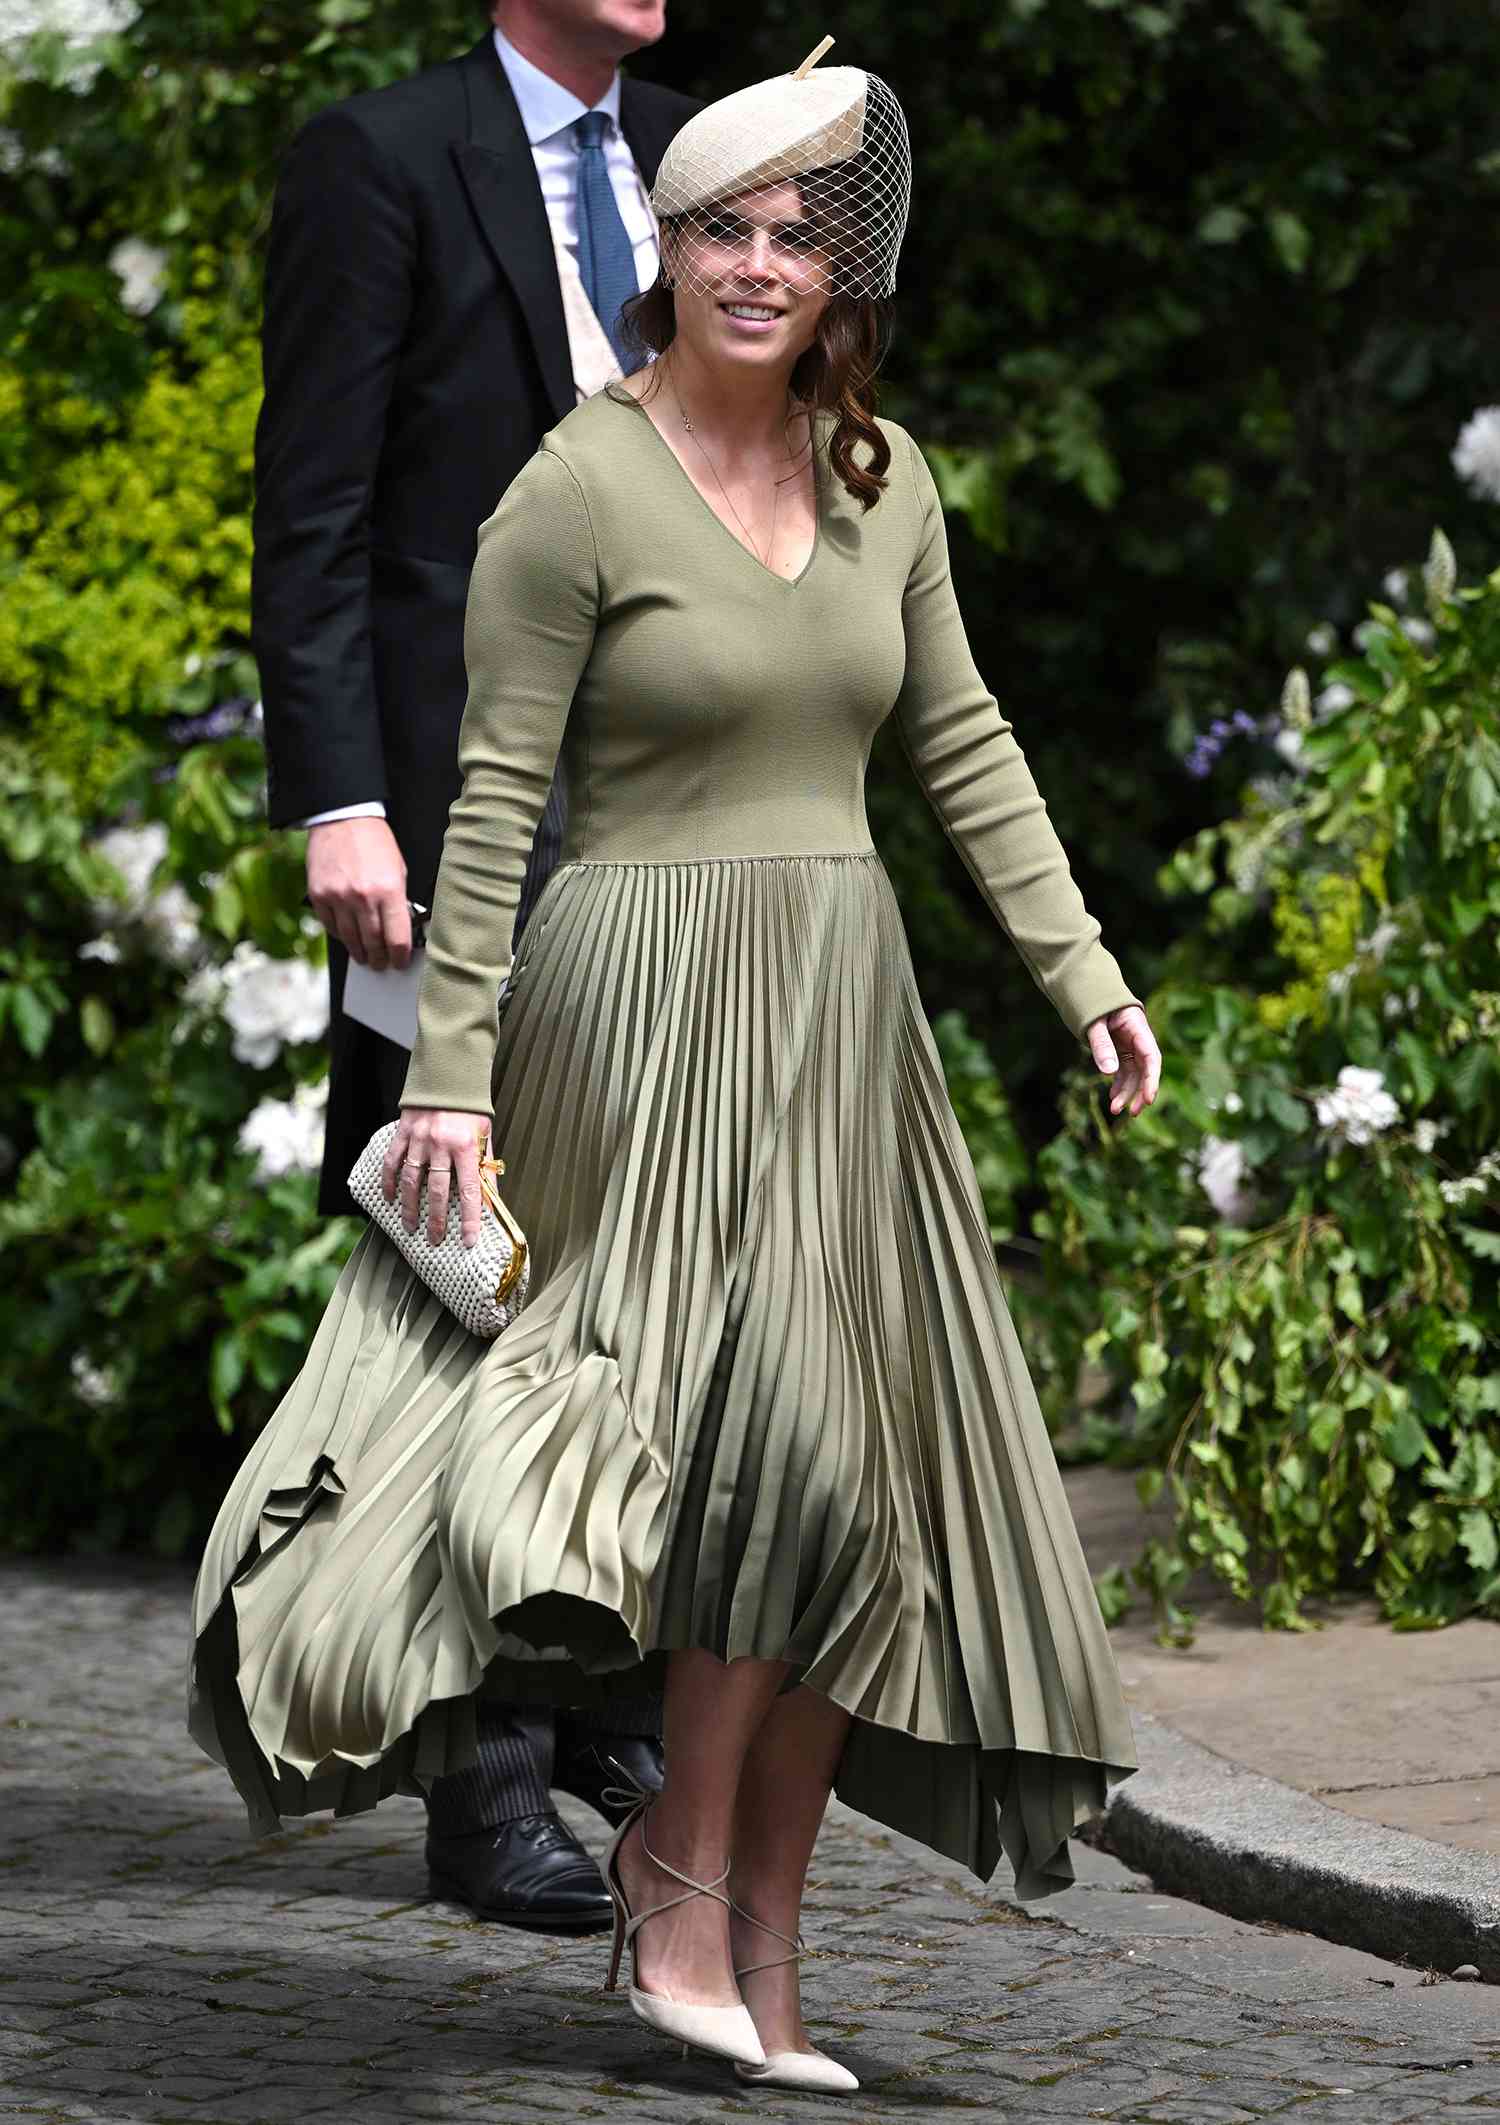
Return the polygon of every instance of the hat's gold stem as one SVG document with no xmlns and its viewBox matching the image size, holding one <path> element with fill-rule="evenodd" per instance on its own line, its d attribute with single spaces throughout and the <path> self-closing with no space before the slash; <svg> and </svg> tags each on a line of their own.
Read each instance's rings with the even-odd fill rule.
<svg viewBox="0 0 1500 2125">
<path fill-rule="evenodd" d="M 796 79 L 804 79 L 822 57 L 830 48 L 835 40 L 832 35 L 826 35 L 823 39 L 794 71 L 791 78 Z"/>
</svg>

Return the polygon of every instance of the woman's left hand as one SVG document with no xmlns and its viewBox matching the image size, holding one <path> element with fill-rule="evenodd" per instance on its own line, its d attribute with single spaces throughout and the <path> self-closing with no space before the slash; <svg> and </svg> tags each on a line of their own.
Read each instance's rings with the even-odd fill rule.
<svg viewBox="0 0 1500 2125">
<path fill-rule="evenodd" d="M 1143 1008 L 1138 1003 L 1120 1007 L 1091 1022 L 1086 1033 L 1094 1061 L 1101 1073 L 1118 1077 L 1110 1093 L 1109 1110 L 1113 1116 L 1125 1108 L 1133 1115 L 1155 1100 L 1160 1082 L 1161 1054 Z"/>
</svg>

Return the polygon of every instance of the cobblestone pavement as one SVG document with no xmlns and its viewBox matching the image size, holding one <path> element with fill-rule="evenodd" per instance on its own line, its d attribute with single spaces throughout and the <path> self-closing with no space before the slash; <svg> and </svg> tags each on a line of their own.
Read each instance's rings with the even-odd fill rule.
<svg viewBox="0 0 1500 2125">
<path fill-rule="evenodd" d="M 11 1562 L 0 1568 L 0 2118 L 104 2121 L 352 2121 L 607 2119 L 925 2119 L 952 2111 L 1033 2125 L 1300 2118 L 1386 2125 L 1500 2125 L 1500 1989 L 1446 1981 L 1275 1928 L 1246 1926 L 1163 1896 L 1103 1854 L 1075 1845 L 1081 1886 L 1030 1911 L 842 1808 L 832 1810 L 815 1857 L 806 1928 L 819 1953 L 804 1967 L 811 2028 L 862 2076 L 860 2093 L 835 2099 L 740 2088 L 727 2064 L 676 2052 L 635 2022 L 623 1997 L 604 1995 L 605 1936 L 558 1942 L 471 1920 L 461 1908 L 425 1900 L 421 1803 L 401 1796 L 356 1819 L 310 1818 L 256 1844 L 225 1773 L 198 1753 L 182 1726 L 188 1582 L 180 1570 Z M 603 1822 L 568 1801 L 567 1818 L 600 1851 Z"/>
</svg>

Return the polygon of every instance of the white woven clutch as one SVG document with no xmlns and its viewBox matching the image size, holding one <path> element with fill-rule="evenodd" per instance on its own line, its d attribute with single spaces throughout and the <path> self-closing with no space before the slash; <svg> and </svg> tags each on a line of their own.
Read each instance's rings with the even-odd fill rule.
<svg viewBox="0 0 1500 2125">
<path fill-rule="evenodd" d="M 384 1158 L 400 1124 L 392 1121 L 375 1132 L 347 1179 L 350 1192 L 357 1204 L 395 1245 L 414 1270 L 468 1331 L 487 1340 L 497 1337 L 521 1311 L 530 1285 L 530 1257 L 526 1239 L 488 1176 L 504 1173 L 504 1161 L 496 1157 L 479 1160 L 482 1195 L 480 1235 L 472 1248 L 464 1247 L 457 1195 L 452 1196 L 444 1239 L 434 1246 L 427 1234 L 427 1177 L 425 1173 L 419 1190 L 417 1230 L 409 1232 L 403 1220 L 401 1199 L 387 1201 L 381 1183 Z"/>
</svg>

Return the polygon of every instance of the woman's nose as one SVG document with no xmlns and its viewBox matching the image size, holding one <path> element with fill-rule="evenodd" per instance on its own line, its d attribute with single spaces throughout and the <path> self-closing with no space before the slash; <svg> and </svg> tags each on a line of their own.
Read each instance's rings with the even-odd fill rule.
<svg viewBox="0 0 1500 2125">
<path fill-rule="evenodd" d="M 752 230 L 750 240 L 744 255 L 746 269 L 759 277 L 767 276 L 771 270 L 772 243 L 769 232 L 760 226 Z"/>
</svg>

